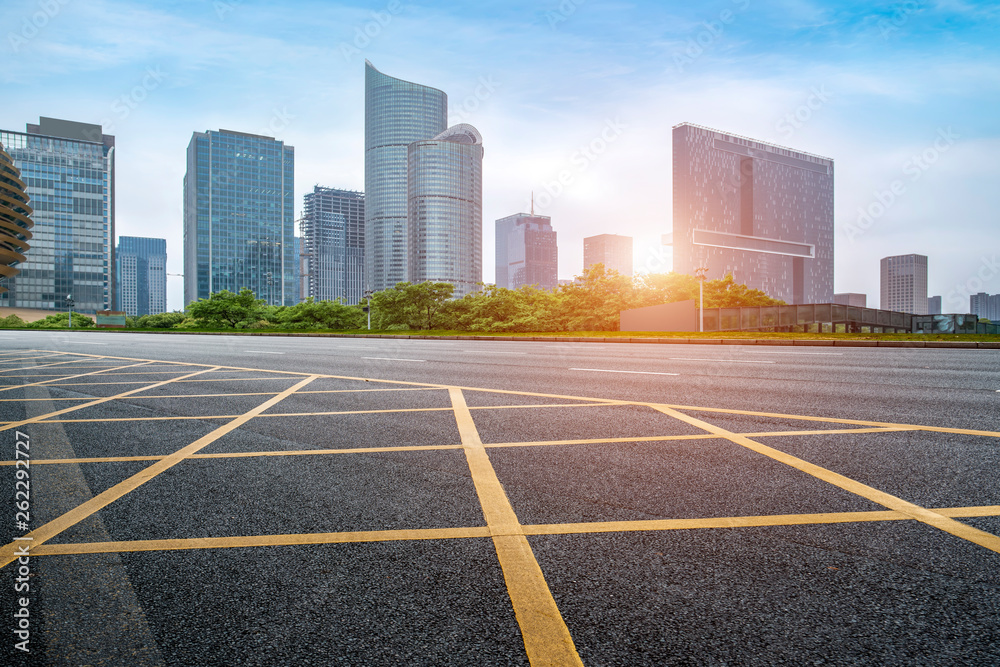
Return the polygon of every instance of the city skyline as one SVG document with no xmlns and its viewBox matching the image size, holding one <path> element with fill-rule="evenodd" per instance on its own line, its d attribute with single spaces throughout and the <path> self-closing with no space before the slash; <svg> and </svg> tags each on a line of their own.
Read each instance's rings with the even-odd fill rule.
<svg viewBox="0 0 1000 667">
<path fill-rule="evenodd" d="M 182 151 L 192 131 L 216 126 L 275 136 L 299 148 L 296 218 L 303 194 L 318 182 L 362 190 L 363 62 L 367 57 L 400 78 L 431 83 L 451 94 L 449 125 L 470 121 L 495 145 L 485 166 L 484 218 L 491 221 L 528 206 L 527 192 L 535 190 L 538 212 L 561 220 L 561 279 L 580 273 L 583 260 L 571 251 L 584 237 L 617 230 L 635 237 L 635 269 L 661 271 L 671 267 L 658 238 L 671 229 L 670 126 L 689 121 L 835 159 L 836 292 L 864 292 L 874 301 L 880 257 L 914 252 L 932 255 L 929 291 L 943 296 L 945 312 L 961 312 L 968 307 L 968 293 L 1000 291 L 1000 272 L 988 239 L 1000 198 L 992 186 L 999 170 L 990 157 L 1000 143 L 996 105 L 995 8 L 946 2 L 909 10 L 907 5 L 718 2 L 693 6 L 640 2 L 626 8 L 599 3 L 508 4 L 455 12 L 443 3 L 375 5 L 309 2 L 292 12 L 266 2 L 176 3 L 168 11 L 149 3 L 61 3 L 41 27 L 30 27 L 38 3 L 14 1 L 0 9 L 0 16 L 11 29 L 3 47 L 12 66 L 2 76 L 15 94 L 0 116 L 0 128 L 17 129 L 41 115 L 106 125 L 103 132 L 119 137 L 118 232 L 123 235 L 166 237 L 171 250 L 169 272 L 180 273 Z M 484 237 L 484 276 L 493 276 L 493 238 Z M 180 279 L 171 278 L 169 308 L 180 308 Z M 609 219 L 624 220 L 612 231 L 604 223 Z M 518 48 L 495 48 L 506 40 Z"/>
</svg>

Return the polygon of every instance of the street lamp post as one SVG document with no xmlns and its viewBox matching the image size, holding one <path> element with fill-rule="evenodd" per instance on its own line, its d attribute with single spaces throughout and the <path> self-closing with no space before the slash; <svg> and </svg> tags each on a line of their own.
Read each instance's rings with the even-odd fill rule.
<svg viewBox="0 0 1000 667">
<path fill-rule="evenodd" d="M 699 267 L 695 269 L 696 276 L 699 281 L 699 332 L 704 332 L 704 322 L 703 311 L 704 307 L 703 292 L 703 285 L 708 269 L 707 267 Z"/>
<path fill-rule="evenodd" d="M 69 313 L 68 322 L 68 328 L 72 328 L 72 309 L 75 304 L 72 298 L 72 294 L 66 296 L 66 304 L 68 308 L 68 315 Z"/>
<path fill-rule="evenodd" d="M 367 313 L 367 328 L 370 332 L 371 328 L 371 301 L 372 291 L 366 290 L 364 293 L 365 301 L 366 304 L 363 311 Z"/>
</svg>

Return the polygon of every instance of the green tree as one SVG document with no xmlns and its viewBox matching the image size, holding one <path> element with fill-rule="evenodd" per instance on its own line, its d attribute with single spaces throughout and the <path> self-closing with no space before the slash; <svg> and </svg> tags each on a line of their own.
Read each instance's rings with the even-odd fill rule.
<svg viewBox="0 0 1000 667">
<path fill-rule="evenodd" d="M 444 318 L 439 316 L 447 300 L 451 298 L 454 292 L 454 286 L 448 282 L 427 282 L 415 284 L 407 282 L 398 283 L 395 287 L 375 293 L 371 298 L 372 318 L 376 328 L 384 330 L 396 327 L 405 327 L 411 329 L 431 329 L 442 322 Z"/>
<path fill-rule="evenodd" d="M 243 288 L 238 294 L 225 290 L 212 294 L 208 299 L 202 299 L 189 305 L 188 311 L 200 326 L 220 328 L 244 328 L 261 320 L 265 313 L 265 301 L 261 299 L 256 299 L 254 293 L 248 288 Z"/>
<path fill-rule="evenodd" d="M 183 311 L 171 311 L 173 312 L 143 315 L 135 319 L 134 327 L 141 328 L 153 328 L 162 329 L 171 328 L 180 323 L 187 317 Z"/>
<path fill-rule="evenodd" d="M 363 314 L 360 306 L 350 306 L 338 301 L 325 300 L 316 302 L 312 296 L 294 306 L 278 308 L 268 319 L 284 328 L 295 329 L 324 329 L 337 330 L 358 329 L 362 327 Z"/>
<path fill-rule="evenodd" d="M 26 324 L 25 328 L 55 329 L 64 328 L 69 328 L 69 314 L 65 312 L 50 315 L 40 320 Z M 77 312 L 72 312 L 72 328 L 91 328 L 95 326 L 95 320 Z"/>
<path fill-rule="evenodd" d="M 566 330 L 606 331 L 618 329 L 620 311 L 633 307 L 636 301 L 636 290 L 632 278 L 620 274 L 614 270 L 607 270 L 603 264 L 599 263 L 586 268 L 573 284 L 560 286 L 560 314 Z"/>
<path fill-rule="evenodd" d="M 12 313 L 4 318 L 0 319 L 0 328 L 21 328 L 26 326 L 25 321 L 17 315 Z"/>
</svg>

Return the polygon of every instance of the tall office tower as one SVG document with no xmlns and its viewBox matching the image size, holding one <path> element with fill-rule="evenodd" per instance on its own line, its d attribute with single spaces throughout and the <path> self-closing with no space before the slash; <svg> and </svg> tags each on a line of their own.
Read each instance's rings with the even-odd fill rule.
<svg viewBox="0 0 1000 667">
<path fill-rule="evenodd" d="M 134 237 L 119 237 L 116 255 L 116 265 L 118 296 L 117 307 L 131 317 L 166 312 L 166 240 L 158 238 Z"/>
<path fill-rule="evenodd" d="M 21 265 L 21 274 L 7 279 L 8 292 L 0 293 L 0 306 L 61 310 L 65 308 L 67 296 L 73 298 L 76 310 L 88 312 L 115 308 L 114 246 L 115 194 L 115 137 L 103 133 L 102 126 L 42 117 L 37 125 L 27 123 L 26 132 L 0 131 L 0 141 L 18 168 L 32 202 L 34 227 L 31 253 Z"/>
<path fill-rule="evenodd" d="M 603 234 L 591 237 L 584 238 L 584 269 L 598 263 L 603 263 L 606 269 L 615 270 L 622 275 L 631 277 L 633 273 L 633 241 L 632 237 L 610 234 Z"/>
<path fill-rule="evenodd" d="M 294 177 L 294 148 L 270 137 L 226 130 L 194 132 L 187 150 L 187 170 L 184 181 L 184 297 L 186 305 L 222 290 L 237 292 L 247 287 L 270 305 L 292 305 L 294 301 L 294 214 L 293 199 Z"/>
<path fill-rule="evenodd" d="M 455 287 L 454 296 L 459 298 L 479 290 L 482 279 L 482 162 L 483 154 L 482 137 L 472 125 L 458 124 L 428 140 L 413 142 L 408 147 L 408 281 L 416 283 L 427 281 L 452 283 Z"/>
<path fill-rule="evenodd" d="M 710 280 L 731 273 L 737 281 L 789 303 L 830 303 L 834 290 L 834 161 L 825 158 L 683 122 L 673 128 L 673 259 L 676 272 L 692 275 L 702 266 Z"/>
<path fill-rule="evenodd" d="M 542 289 L 552 289 L 558 286 L 558 267 L 557 234 L 551 227 L 551 217 L 524 213 L 519 213 L 495 221 L 496 286 L 511 289 L 534 285 Z"/>
<path fill-rule="evenodd" d="M 365 93 L 365 192 L 366 197 L 365 224 L 365 289 L 380 291 L 408 279 L 408 187 L 407 183 L 408 147 L 412 142 L 434 138 L 447 129 L 447 95 L 440 90 L 390 77 L 380 72 L 366 60 Z"/>
<path fill-rule="evenodd" d="M 302 281 L 302 268 L 301 264 L 302 246 L 302 238 L 296 235 L 293 239 L 293 271 L 294 275 L 293 296 L 293 303 L 298 303 L 303 300 Z"/>
<path fill-rule="evenodd" d="M 992 321 L 1000 321 L 1000 294 L 994 295 L 990 295 L 984 292 L 973 295 L 970 295 L 970 312 L 982 318 L 988 319 Z"/>
<path fill-rule="evenodd" d="M 942 296 L 938 295 L 939 296 L 934 296 L 928 297 L 928 314 L 935 315 L 942 314 Z"/>
<path fill-rule="evenodd" d="M 867 308 L 867 295 L 862 293 L 838 293 L 833 295 L 833 299 L 832 303 L 836 304 Z"/>
<path fill-rule="evenodd" d="M 928 260 L 927 256 L 912 254 L 907 255 L 893 256 L 881 259 L 881 288 L 880 309 L 921 315 L 928 314 L 928 291 L 927 280 Z"/>
<path fill-rule="evenodd" d="M 303 253 L 308 259 L 307 275 L 303 283 L 306 288 L 303 297 L 312 297 L 317 300 L 343 299 L 348 304 L 357 304 L 362 298 L 364 290 L 365 242 L 365 193 L 317 186 L 304 196 L 304 213 L 301 225 Z"/>
<path fill-rule="evenodd" d="M 34 224 L 30 218 L 33 210 L 28 204 L 29 198 L 25 191 L 26 185 L 21 179 L 20 170 L 14 165 L 11 157 L 0 143 L 0 293 L 6 292 L 7 288 L 4 283 L 21 271 L 16 266 L 27 259 L 24 254 L 30 247 L 28 241 L 32 239 L 31 229 Z"/>
</svg>

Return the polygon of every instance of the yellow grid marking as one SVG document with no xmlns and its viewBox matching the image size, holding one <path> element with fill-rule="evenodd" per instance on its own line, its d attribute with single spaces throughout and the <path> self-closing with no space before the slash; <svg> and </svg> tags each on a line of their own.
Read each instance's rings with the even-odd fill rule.
<svg viewBox="0 0 1000 667">
<path fill-rule="evenodd" d="M 665 406 L 659 406 L 658 409 L 664 413 L 727 439 L 734 443 L 792 467 L 821 480 L 908 516 L 919 521 L 998 553 L 1000 553 L 1000 536 L 991 534 L 937 513 L 799 458 L 756 442 L 748 438 L 682 413 Z"/>
<path fill-rule="evenodd" d="M 35 386 L 61 386 L 54 384 L 52 380 L 47 380 L 30 383 L 11 385 L 0 387 L 0 391 L 7 391 L 13 389 L 25 388 Z M 98 370 L 64 377 L 59 379 L 70 379 L 91 376 L 106 372 L 107 369 Z M 147 362 L 143 361 L 128 365 L 121 367 L 114 367 L 117 368 L 138 367 L 146 364 Z M 122 383 L 105 383 L 108 384 L 124 384 Z M 104 384 L 102 383 L 94 383 L 97 384 Z"/>
<path fill-rule="evenodd" d="M 66 513 L 24 536 L 31 539 L 32 549 L 64 531 L 172 467 L 229 432 L 237 428 L 315 379 L 314 375 L 300 381 L 280 394 L 272 398 L 230 422 L 215 429 L 211 432 L 89 500 Z M 17 541 L 0 548 L 0 568 L 4 567 L 15 559 L 15 548 L 20 545 Z"/>
<path fill-rule="evenodd" d="M 544 576 L 484 448 L 461 389 L 449 388 L 457 424 L 472 477 L 503 573 L 509 595 L 522 636 L 529 661 L 533 666 L 548 665 L 583 665 L 568 629 L 554 600 Z"/>
<path fill-rule="evenodd" d="M 51 544 L 31 548 L 31 555 L 70 555 L 96 553 L 302 545 L 438 539 L 456 539 L 492 536 L 489 527 L 457 527 L 434 529 L 418 529 L 214 537 Z M 614 532 L 659 531 L 765 527 L 894 521 L 910 521 L 915 519 L 903 513 L 891 510 L 873 511 L 680 519 L 520 525 L 525 535 L 592 534 Z M 935 513 L 955 518 L 967 518 L 1000 516 L 1000 506 L 937 508 Z"/>
</svg>

